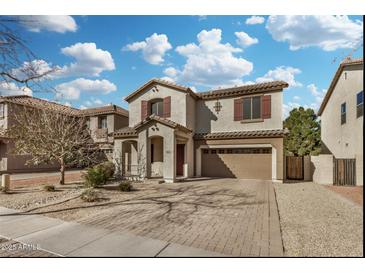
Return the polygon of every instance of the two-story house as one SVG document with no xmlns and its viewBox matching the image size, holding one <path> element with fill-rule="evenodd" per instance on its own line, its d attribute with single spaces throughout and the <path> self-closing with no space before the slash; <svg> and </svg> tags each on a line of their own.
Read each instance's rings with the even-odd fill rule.
<svg viewBox="0 0 365 274">
<path fill-rule="evenodd" d="M 114 132 L 114 159 L 124 176 L 137 175 L 148 178 L 159 177 L 168 182 L 173 182 L 180 178 L 184 178 L 196 176 L 213 177 L 227 177 L 270 180 L 283 180 L 283 141 L 284 133 L 282 119 L 283 88 L 289 87 L 287 83 L 281 81 L 277 81 L 202 92 L 195 92 L 190 88 L 157 79 L 152 79 L 125 98 L 129 105 L 129 126 Z"/>
<path fill-rule="evenodd" d="M 348 58 L 342 61 L 336 72 L 320 107 L 318 114 L 321 118 L 321 128 L 322 154 L 327 154 L 331 155 L 336 159 L 355 159 L 356 169 L 356 185 L 363 185 L 363 102 L 364 98 L 363 89 L 363 59 L 354 59 Z M 323 174 L 322 179 L 318 181 L 321 183 L 332 183 L 332 181 L 326 178 L 333 178 L 330 173 L 328 177 Z M 327 172 L 332 173 L 332 167 Z"/>
<path fill-rule="evenodd" d="M 31 108 L 45 109 L 58 112 L 64 113 L 68 115 L 81 116 L 86 117 L 92 138 L 98 143 L 100 147 L 105 153 L 107 157 L 112 156 L 113 144 L 114 139 L 111 135 L 114 131 L 128 126 L 128 111 L 115 105 L 111 105 L 95 108 L 81 110 L 45 100 L 24 95 L 19 96 L 0 96 L 0 132 L 5 132 L 15 121 L 13 117 L 17 112 L 22 110 L 17 106 L 23 106 Z M 0 133 L 0 173 L 7 173 L 28 172 L 48 170 L 54 170 L 58 169 L 58 164 L 44 164 L 35 166 L 31 165 L 26 165 L 26 161 L 29 159 L 29 155 L 14 155 L 10 152 L 13 145 L 13 141 Z"/>
</svg>

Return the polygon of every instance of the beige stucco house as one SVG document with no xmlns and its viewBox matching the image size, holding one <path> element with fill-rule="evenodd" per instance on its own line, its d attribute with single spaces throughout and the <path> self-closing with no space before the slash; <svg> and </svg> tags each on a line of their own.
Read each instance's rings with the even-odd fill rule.
<svg viewBox="0 0 365 274">
<path fill-rule="evenodd" d="M 348 58 L 343 61 L 337 70 L 318 112 L 321 119 L 321 131 L 322 151 L 320 157 L 314 157 L 315 164 L 317 167 L 313 175 L 313 180 L 319 183 L 332 184 L 333 180 L 333 157 L 336 159 L 355 159 L 356 163 L 356 185 L 363 185 L 363 99 L 363 59 L 352 59 Z"/>
<path fill-rule="evenodd" d="M 121 173 L 125 176 L 138 176 L 150 178 L 162 178 L 169 183 L 181 179 L 195 176 L 214 177 L 228 177 L 270 180 L 283 180 L 283 141 L 284 133 L 282 119 L 283 88 L 289 87 L 287 83 L 281 81 L 277 81 L 202 92 L 195 92 L 190 88 L 157 79 L 152 79 L 125 98 L 129 105 L 129 127 L 114 131 L 114 159 Z"/>
<path fill-rule="evenodd" d="M 112 135 L 115 131 L 128 125 L 128 111 L 116 105 L 111 105 L 95 108 L 91 108 L 82 110 L 70 107 L 60 104 L 24 95 L 19 96 L 0 96 L 0 132 L 5 132 L 15 122 L 13 118 L 15 114 L 19 110 L 18 106 L 24 106 L 32 108 L 37 108 L 46 109 L 59 112 L 67 113 L 68 115 L 85 116 L 87 120 L 92 138 L 98 143 L 100 147 L 111 160 L 114 143 L 114 139 Z M 30 165 L 26 165 L 26 161 L 30 158 L 26 155 L 13 155 L 9 152 L 14 144 L 12 140 L 0 134 L 0 173 L 7 173 L 28 172 L 59 169 L 57 164 L 46 164 L 34 166 Z"/>
</svg>

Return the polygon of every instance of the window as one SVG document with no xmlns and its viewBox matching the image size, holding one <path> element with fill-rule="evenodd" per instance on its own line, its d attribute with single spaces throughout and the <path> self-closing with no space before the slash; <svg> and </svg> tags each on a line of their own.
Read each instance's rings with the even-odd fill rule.
<svg viewBox="0 0 365 274">
<path fill-rule="evenodd" d="M 203 154 L 208 154 L 209 152 L 209 150 L 205 149 L 203 149 Z"/>
<path fill-rule="evenodd" d="M 346 123 L 346 103 L 342 103 L 341 106 L 341 125 Z"/>
<path fill-rule="evenodd" d="M 3 118 L 4 116 L 4 104 L 0 104 L 0 118 Z"/>
<path fill-rule="evenodd" d="M 255 97 L 251 97 L 243 98 L 243 120 L 250 120 L 261 119 L 261 96 L 253 96 Z"/>
<path fill-rule="evenodd" d="M 107 117 L 105 116 L 101 116 L 103 117 L 99 117 L 98 122 L 98 127 L 99 129 L 106 128 L 107 128 Z"/>
<path fill-rule="evenodd" d="M 152 101 L 150 105 L 150 113 L 153 114 L 157 115 L 158 116 L 163 116 L 163 100 L 161 99 L 157 99 L 159 100 Z"/>
<path fill-rule="evenodd" d="M 225 150 L 223 149 L 219 149 L 218 152 L 218 154 L 224 154 L 225 152 Z"/>
<path fill-rule="evenodd" d="M 90 129 L 90 120 L 88 117 L 86 120 L 86 125 L 87 129 Z"/>
<path fill-rule="evenodd" d="M 361 92 L 357 93 L 357 99 L 356 108 L 357 114 L 357 118 L 363 116 L 363 91 L 359 91 Z"/>
</svg>

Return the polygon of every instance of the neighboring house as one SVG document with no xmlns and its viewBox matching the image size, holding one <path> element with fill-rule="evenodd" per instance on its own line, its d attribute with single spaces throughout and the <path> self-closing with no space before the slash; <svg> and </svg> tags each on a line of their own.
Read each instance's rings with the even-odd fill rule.
<svg viewBox="0 0 365 274">
<path fill-rule="evenodd" d="M 11 127 L 14 122 L 13 118 L 16 112 L 20 111 L 18 106 L 24 106 L 32 108 L 45 109 L 76 116 L 86 116 L 89 126 L 91 135 L 95 141 L 100 144 L 100 148 L 104 151 L 107 157 L 112 154 L 113 144 L 113 137 L 108 135 L 119 129 L 128 125 L 128 111 L 114 105 L 110 105 L 102 107 L 81 110 L 52 102 L 24 95 L 19 96 L 0 96 L 0 130 L 3 131 Z M 31 165 L 26 165 L 26 161 L 30 158 L 26 155 L 13 155 L 9 153 L 14 145 L 12 140 L 4 136 L 0 136 L 0 173 L 8 172 L 10 173 L 23 172 L 27 172 L 58 169 L 58 164 L 44 164 L 35 166 Z"/>
<path fill-rule="evenodd" d="M 125 98 L 129 105 L 129 127 L 114 131 L 114 159 L 124 176 L 160 177 L 169 182 L 173 182 L 178 179 L 196 176 L 217 177 L 229 177 L 270 180 L 283 180 L 283 141 L 284 133 L 282 119 L 283 88 L 289 87 L 287 83 L 280 81 L 249 85 L 198 93 L 193 92 L 190 88 L 157 79 L 152 79 Z"/>
<path fill-rule="evenodd" d="M 328 90 L 319 109 L 318 114 L 321 118 L 321 125 L 322 157 L 321 170 L 317 171 L 321 174 L 314 174 L 314 181 L 321 183 L 332 183 L 333 180 L 327 178 L 332 178 L 333 166 L 332 168 L 333 157 L 336 159 L 355 159 L 356 163 L 356 185 L 363 185 L 363 103 L 364 99 L 363 86 L 363 59 L 353 59 L 347 58 L 342 62 L 337 70 Z M 328 165 L 323 162 L 328 160 Z"/>
</svg>

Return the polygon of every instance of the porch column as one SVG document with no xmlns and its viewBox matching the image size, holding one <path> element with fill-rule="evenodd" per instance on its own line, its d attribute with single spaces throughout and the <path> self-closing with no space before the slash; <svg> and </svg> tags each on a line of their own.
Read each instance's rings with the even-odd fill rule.
<svg viewBox="0 0 365 274">
<path fill-rule="evenodd" d="M 114 153 L 113 158 L 113 162 L 116 168 L 116 172 L 115 173 L 120 176 L 122 176 L 123 168 L 122 157 L 122 153 L 123 141 L 119 139 L 115 139 L 117 140 L 114 140 L 114 147 L 113 151 Z"/>
<path fill-rule="evenodd" d="M 174 130 L 170 130 L 165 136 L 164 134 L 163 151 L 163 157 L 164 161 L 163 172 L 164 180 L 167 182 L 175 182 L 176 176 L 176 139 Z"/>
<path fill-rule="evenodd" d="M 148 137 L 148 132 L 147 130 L 143 130 L 139 133 L 138 137 L 137 154 L 137 160 L 138 170 L 142 178 L 145 178 L 150 176 L 150 165 L 151 167 L 150 159 L 149 155 L 150 155 L 150 148 Z"/>
<path fill-rule="evenodd" d="M 187 167 L 187 177 L 193 177 L 194 175 L 194 143 L 192 137 L 189 137 L 189 138 L 185 146 L 186 152 L 185 163 L 186 161 Z"/>
</svg>

